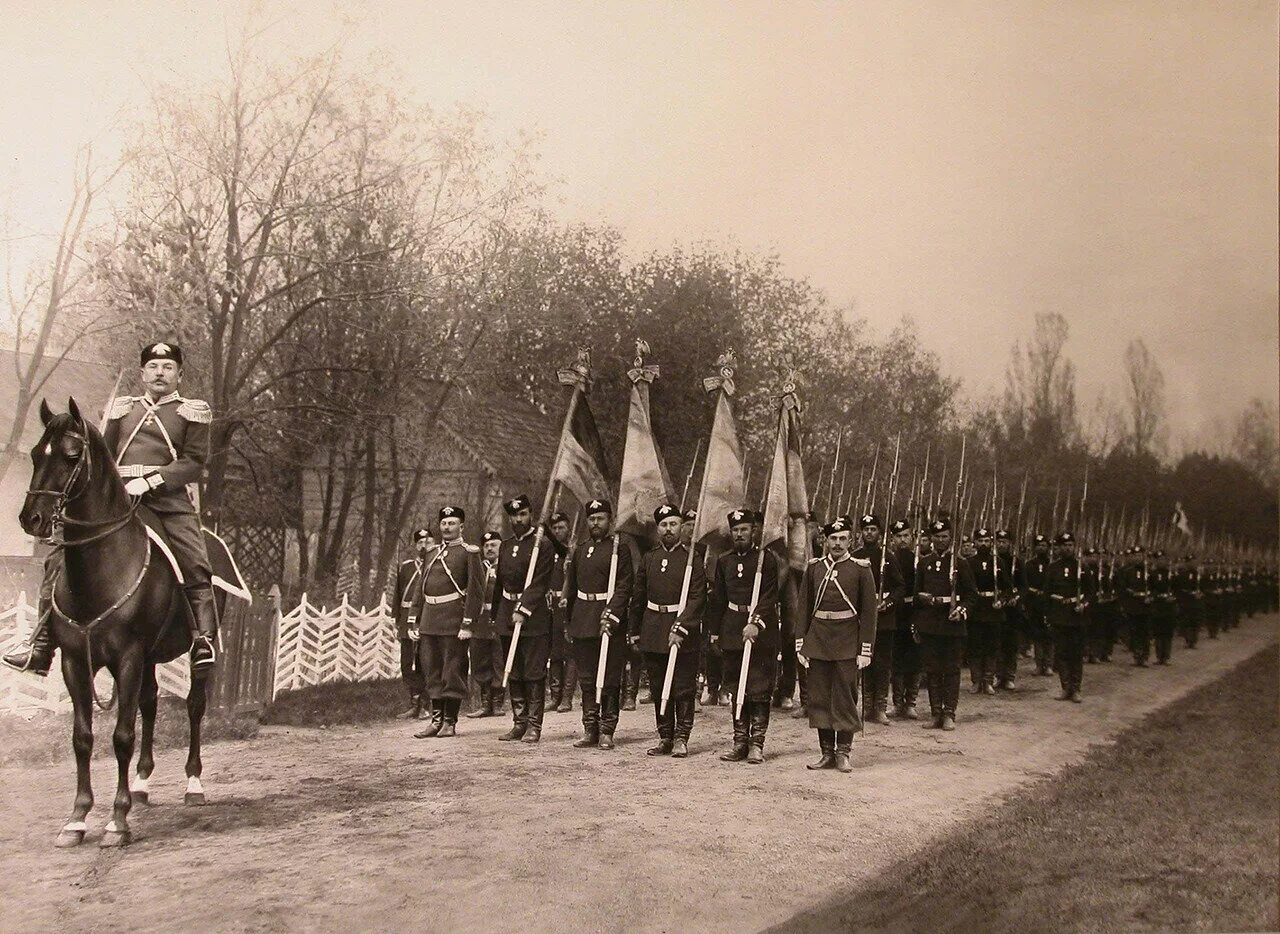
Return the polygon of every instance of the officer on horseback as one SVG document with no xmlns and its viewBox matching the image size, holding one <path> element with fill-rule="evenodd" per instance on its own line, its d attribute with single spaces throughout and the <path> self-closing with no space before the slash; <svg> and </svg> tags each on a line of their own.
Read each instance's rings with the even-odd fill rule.
<svg viewBox="0 0 1280 934">
<path fill-rule="evenodd" d="M 113 399 L 103 437 L 116 462 L 127 492 L 156 515 L 180 568 L 195 624 L 191 654 L 192 674 L 206 672 L 214 666 L 217 620 L 211 581 L 211 569 L 195 504 L 187 488 L 199 479 L 208 456 L 211 410 L 207 402 L 182 397 L 177 391 L 182 376 L 183 354 L 174 343 L 154 342 L 141 350 L 141 378 L 145 395 Z M 5 665 L 46 677 L 52 663 L 53 645 L 47 620 L 53 588 L 62 566 L 61 550 L 54 550 L 46 561 L 40 596 L 39 619 L 29 647 L 20 647 L 2 656 Z"/>
</svg>

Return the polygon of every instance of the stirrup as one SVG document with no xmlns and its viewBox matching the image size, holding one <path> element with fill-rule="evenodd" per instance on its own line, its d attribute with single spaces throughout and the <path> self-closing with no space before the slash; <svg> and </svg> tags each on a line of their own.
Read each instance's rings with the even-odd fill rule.
<svg viewBox="0 0 1280 934">
<path fill-rule="evenodd" d="M 193 643 L 190 651 L 191 659 L 191 666 L 193 670 L 208 668 L 214 666 L 216 662 L 216 649 L 213 638 L 203 634 L 196 634 L 193 638 Z M 202 647 L 208 650 L 208 657 L 196 657 Z"/>
<path fill-rule="evenodd" d="M 12 669 L 24 673 L 30 673 L 39 677 L 47 677 L 52 665 L 52 653 L 50 653 L 49 664 L 43 669 L 32 665 L 35 653 L 35 647 L 34 643 L 29 642 L 26 647 L 25 659 L 19 664 L 16 660 L 11 658 L 18 650 L 16 649 L 12 652 L 6 653 L 0 658 L 0 662 Z"/>
</svg>

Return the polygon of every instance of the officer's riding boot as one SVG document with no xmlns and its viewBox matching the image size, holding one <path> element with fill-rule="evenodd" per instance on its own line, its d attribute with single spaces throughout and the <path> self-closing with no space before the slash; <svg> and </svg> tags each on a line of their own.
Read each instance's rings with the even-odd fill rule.
<svg viewBox="0 0 1280 934">
<path fill-rule="evenodd" d="M 745 760 L 748 754 L 748 739 L 749 733 L 748 714 L 745 705 L 738 710 L 738 717 L 733 720 L 733 748 L 728 752 L 721 755 L 720 760 L 728 762 L 737 762 Z"/>
<path fill-rule="evenodd" d="M 666 714 L 659 713 L 661 702 L 660 698 L 653 698 L 653 705 L 657 732 L 659 737 L 659 743 L 647 750 L 646 755 L 654 757 L 672 754 L 673 749 L 675 728 L 675 714 L 673 709 L 674 701 L 668 700 Z"/>
<path fill-rule="evenodd" d="M 595 700 L 593 686 L 584 684 L 582 695 L 582 714 L 583 734 L 582 738 L 572 744 L 576 748 L 593 748 L 597 746 L 599 741 L 600 721 L 600 707 Z"/>
<path fill-rule="evenodd" d="M 835 768 L 835 753 L 836 731 L 820 727 L 817 732 L 821 754 L 819 760 L 805 766 L 810 770 L 819 770 Z"/>
<path fill-rule="evenodd" d="M 610 750 L 615 747 L 614 734 L 619 721 L 619 712 L 621 708 L 621 701 L 622 687 L 606 688 L 602 700 L 602 704 L 600 712 L 600 732 L 598 744 L 599 749 Z"/>
<path fill-rule="evenodd" d="M 527 730 L 522 738 L 523 742 L 533 744 L 539 742 L 543 725 L 543 720 L 545 708 L 545 678 L 534 682 L 524 682 L 527 696 L 531 698 L 527 703 L 526 710 L 526 716 Z"/>
<path fill-rule="evenodd" d="M 575 687 L 578 680 L 576 662 L 573 658 L 565 661 L 562 679 L 562 688 L 558 704 L 555 708 L 557 712 L 570 712 L 572 708 L 572 703 Z"/>
<path fill-rule="evenodd" d="M 749 726 L 749 749 L 746 761 L 751 764 L 759 764 L 764 761 L 763 748 L 770 718 L 771 706 L 768 700 L 750 703 L 752 711 Z"/>
<path fill-rule="evenodd" d="M 696 706 L 694 697 L 683 697 L 674 701 L 675 710 L 674 739 L 671 756 L 675 758 L 685 758 L 688 754 L 688 744 L 693 726 Z"/>
<path fill-rule="evenodd" d="M 2 660 L 5 665 L 20 671 L 25 671 L 41 677 L 47 677 L 52 663 L 53 650 L 51 627 L 47 620 L 48 609 L 41 599 L 38 620 L 44 620 L 43 624 L 39 623 L 30 638 L 29 644 L 25 646 L 20 645 L 11 651 L 4 654 Z"/>
<path fill-rule="evenodd" d="M 834 766 L 838 771 L 846 773 L 853 771 L 850 759 L 854 733 L 850 730 L 835 731 L 835 745 Z"/>
<path fill-rule="evenodd" d="M 445 716 L 445 700 L 432 699 L 430 703 L 431 717 L 429 725 L 419 732 L 414 734 L 414 738 L 430 738 L 439 735 L 444 726 Z"/>
<path fill-rule="evenodd" d="M 479 718 L 493 716 L 493 694 L 490 685 L 486 684 L 479 684 L 479 691 L 480 697 L 477 707 L 465 715 L 468 718 Z"/>
<path fill-rule="evenodd" d="M 639 691 L 640 671 L 640 665 L 631 665 L 628 670 L 625 683 L 625 696 L 621 708 L 628 711 L 636 711 L 636 703 Z"/>
<path fill-rule="evenodd" d="M 528 728 L 528 714 L 526 696 L 526 686 L 524 682 L 513 680 L 509 680 L 509 689 L 513 726 L 508 732 L 503 734 L 498 737 L 500 741 L 514 741 L 521 740 L 525 735 Z"/>
<path fill-rule="evenodd" d="M 196 630 L 191 651 L 191 668 L 193 674 L 202 674 L 211 671 L 216 662 L 215 644 L 217 633 L 217 618 L 212 587 L 207 582 L 186 587 L 186 593 L 193 615 Z"/>
</svg>

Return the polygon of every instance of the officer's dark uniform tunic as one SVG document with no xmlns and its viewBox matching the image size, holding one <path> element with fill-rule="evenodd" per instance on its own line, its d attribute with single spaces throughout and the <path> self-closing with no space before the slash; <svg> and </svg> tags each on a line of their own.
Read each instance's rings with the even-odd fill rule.
<svg viewBox="0 0 1280 934">
<path fill-rule="evenodd" d="M 733 550 L 721 555 L 715 563 L 706 619 L 707 628 L 717 636 L 723 659 L 723 685 L 735 695 L 740 679 L 744 644 L 743 629 L 747 623 L 756 569 L 761 557 L 758 547 L 753 545 L 743 555 Z M 778 575 L 778 562 L 772 553 L 766 551 L 762 567 L 762 581 L 756 612 L 763 626 L 752 650 L 745 698 L 734 698 L 740 707 L 743 702 L 770 702 L 776 676 L 780 633 Z"/>
<path fill-rule="evenodd" d="M 518 606 L 525 616 L 515 653 L 509 680 L 509 688 L 514 726 L 509 739 L 523 738 L 529 730 L 532 738 L 540 736 L 545 701 L 544 687 L 549 655 L 551 616 L 546 600 L 554 564 L 554 550 L 548 542 L 540 543 L 532 577 L 527 588 L 524 582 L 532 559 L 536 532 L 532 528 L 522 535 L 509 537 L 503 541 L 498 560 L 495 593 L 494 629 L 501 636 L 504 665 L 513 639 L 513 613 Z"/>
<path fill-rule="evenodd" d="M 801 587 L 801 614 L 796 626 L 796 638 L 803 640 L 801 652 L 809 661 L 807 710 L 810 726 L 817 730 L 856 731 L 863 727 L 858 707 L 859 656 L 871 659 L 876 645 L 879 593 L 869 558 L 847 555 L 839 561 L 823 558 L 813 559 L 806 568 Z"/>
<path fill-rule="evenodd" d="M 912 624 L 921 639 L 921 652 L 928 688 L 931 712 L 935 723 L 940 723 L 944 716 L 954 718 L 958 705 L 966 625 L 964 619 L 952 620 L 950 615 L 957 605 L 967 611 L 974 599 L 975 590 L 968 562 L 956 555 L 957 593 L 953 603 L 951 577 L 952 557 L 950 553 L 937 554 L 932 551 L 921 556 L 914 587 L 915 593 L 933 596 L 933 606 L 925 606 L 917 595 L 912 609 Z"/>
<path fill-rule="evenodd" d="M 421 658 L 428 694 L 433 702 L 447 701 L 445 719 L 456 718 L 457 707 L 466 695 L 468 660 L 468 646 L 458 637 L 460 630 L 470 629 L 479 614 L 484 595 L 485 574 L 479 548 L 459 540 L 442 542 L 426 555 L 422 577 L 422 610 L 419 620 Z"/>
<path fill-rule="evenodd" d="M 906 592 L 902 573 L 896 556 L 891 549 L 886 554 L 880 544 L 866 544 L 853 553 L 853 558 L 867 561 L 874 578 L 874 585 L 879 594 L 878 603 L 884 603 L 884 610 L 878 610 L 875 626 L 875 643 L 870 665 L 862 671 L 863 705 L 863 716 L 885 713 L 888 707 L 893 667 L 894 651 L 898 625 L 898 611 Z M 883 556 L 883 580 L 881 566 Z"/>
<path fill-rule="evenodd" d="M 397 570 L 394 591 L 393 603 L 397 635 L 400 645 L 400 668 L 403 682 L 413 701 L 417 702 L 424 691 L 425 681 L 419 662 L 418 644 L 409 636 L 411 631 L 416 634 L 418 621 L 421 611 L 421 558 L 414 558 L 401 562 Z"/>
<path fill-rule="evenodd" d="M 582 719 L 585 732 L 613 736 L 621 707 L 621 682 L 627 654 L 626 618 L 632 590 L 633 576 L 630 551 L 615 532 L 598 541 L 590 540 L 579 544 L 573 553 L 565 576 L 566 616 L 566 633 L 571 642 L 582 693 Z M 599 706 L 596 701 L 598 665 L 602 641 L 602 621 L 609 623 L 610 637 L 603 680 L 604 691 Z M 615 553 L 617 559 L 611 592 L 610 579 Z"/>
<path fill-rule="evenodd" d="M 645 660 L 659 737 L 665 744 L 679 738 L 687 744 L 693 725 L 702 619 L 707 587 L 704 569 L 696 559 L 691 564 L 688 545 L 679 543 L 669 550 L 660 544 L 645 554 L 639 561 L 629 612 L 629 633 L 639 639 L 638 647 Z M 683 639 L 678 650 L 670 697 L 665 716 L 658 713 L 667 664 L 670 635 L 676 625 L 686 566 L 690 565 L 690 584 L 683 614 L 679 618 Z"/>
</svg>

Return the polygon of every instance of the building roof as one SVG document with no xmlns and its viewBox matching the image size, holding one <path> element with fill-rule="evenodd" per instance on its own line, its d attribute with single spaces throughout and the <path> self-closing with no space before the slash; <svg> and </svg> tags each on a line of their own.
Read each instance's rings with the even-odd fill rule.
<svg viewBox="0 0 1280 934">
<path fill-rule="evenodd" d="M 118 371 L 117 367 L 103 362 L 66 357 L 59 362 L 56 354 L 47 355 L 41 364 L 40 377 L 49 376 L 37 392 L 24 427 L 21 442 L 23 446 L 33 445 L 40 438 L 42 427 L 37 413 L 40 399 L 47 399 L 54 412 L 65 411 L 68 398 L 74 396 L 83 413 L 96 421 L 106 405 Z M 8 437 L 18 405 L 19 380 L 14 358 L 23 370 L 31 364 L 31 353 L 6 348 L 0 351 L 0 437 Z"/>
<path fill-rule="evenodd" d="M 524 492 L 535 495 L 544 488 L 550 473 L 558 439 L 558 426 L 555 420 L 530 403 L 512 395 L 480 394 L 463 388 L 445 407 L 441 417 L 442 428 L 495 480 L 520 489 L 512 493 Z"/>
</svg>

